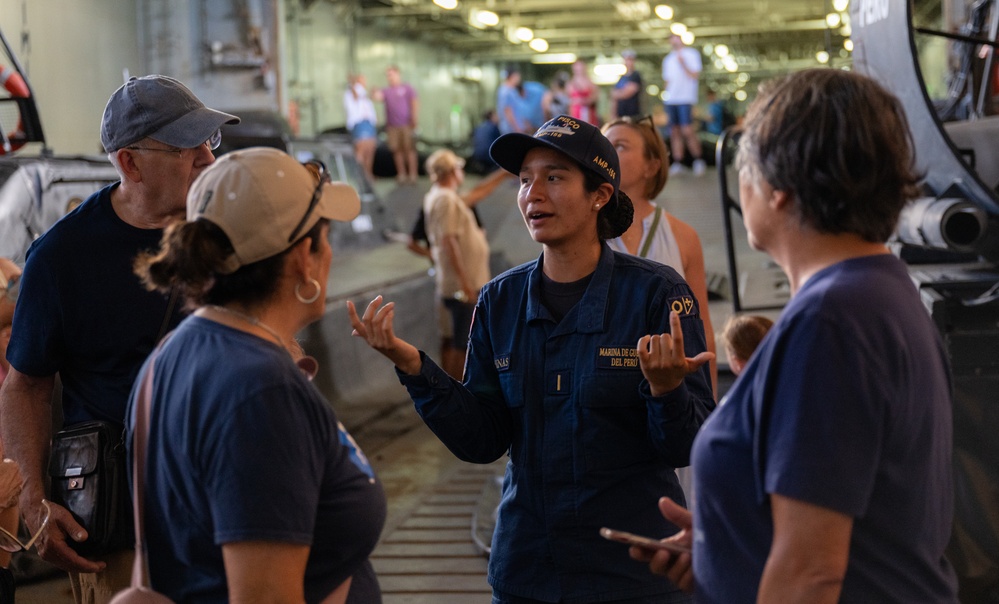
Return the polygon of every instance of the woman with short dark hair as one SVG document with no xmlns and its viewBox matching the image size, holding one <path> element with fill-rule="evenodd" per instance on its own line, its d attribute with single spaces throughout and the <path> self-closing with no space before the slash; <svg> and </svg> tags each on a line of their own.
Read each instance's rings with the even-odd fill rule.
<svg viewBox="0 0 999 604">
<path fill-rule="evenodd" d="M 904 264 L 885 245 L 905 204 L 917 193 L 911 134 L 900 102 L 879 84 L 857 73 L 831 69 L 801 71 L 764 86 L 749 109 L 738 155 L 740 203 L 751 246 L 769 254 L 788 276 L 793 295 L 716 412 L 707 420 L 693 447 L 697 500 L 691 515 L 667 501 L 660 502 L 663 514 L 688 529 L 675 539 L 693 544 L 693 574 L 689 554 L 674 555 L 633 548 L 631 552 L 706 602 L 917 602 L 956 603 L 956 577 L 944 553 L 950 537 L 953 514 L 951 390 L 947 353 Z"/>
</svg>

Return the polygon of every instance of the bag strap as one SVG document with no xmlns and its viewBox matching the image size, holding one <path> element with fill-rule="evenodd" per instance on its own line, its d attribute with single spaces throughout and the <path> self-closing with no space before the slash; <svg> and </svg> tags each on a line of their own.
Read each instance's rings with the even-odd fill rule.
<svg viewBox="0 0 999 604">
<path fill-rule="evenodd" d="M 655 212 L 653 222 L 647 234 L 643 245 L 638 255 L 643 258 L 647 257 L 648 252 L 660 221 L 662 212 L 662 208 L 657 206 Z"/>
<path fill-rule="evenodd" d="M 163 338 L 169 328 L 170 320 L 177 307 L 177 303 L 179 298 L 179 288 L 175 286 L 171 288 L 171 291 L 164 317 L 159 330 L 156 340 L 158 342 Z"/>
<path fill-rule="evenodd" d="M 144 531 L 144 468 L 149 430 L 149 422 L 155 361 L 163 345 L 169 337 L 169 333 L 167 338 L 163 339 L 154 351 L 152 355 L 138 391 L 134 407 L 135 418 L 133 433 L 133 444 L 132 493 L 135 539 L 135 553 L 131 583 L 132 587 L 150 588 L 148 563 L 145 556 Z"/>
</svg>

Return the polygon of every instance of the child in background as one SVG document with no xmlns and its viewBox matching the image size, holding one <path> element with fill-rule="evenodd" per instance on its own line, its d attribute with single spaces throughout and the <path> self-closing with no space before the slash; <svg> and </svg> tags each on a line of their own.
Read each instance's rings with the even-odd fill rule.
<svg viewBox="0 0 999 604">
<path fill-rule="evenodd" d="M 731 371 L 734 375 L 739 375 L 757 347 L 773 324 L 773 321 L 766 317 L 758 315 L 732 315 L 724 326 L 722 336 Z"/>
</svg>

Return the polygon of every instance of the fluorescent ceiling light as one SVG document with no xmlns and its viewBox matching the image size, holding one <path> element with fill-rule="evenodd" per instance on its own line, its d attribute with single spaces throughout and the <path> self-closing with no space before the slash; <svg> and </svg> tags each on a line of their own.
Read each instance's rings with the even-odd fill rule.
<svg viewBox="0 0 999 604">
<path fill-rule="evenodd" d="M 549 45 L 547 41 L 541 38 L 533 38 L 529 43 L 529 47 L 533 50 L 537 52 L 542 53 L 548 51 Z"/>
<path fill-rule="evenodd" d="M 681 36 L 687 31 L 686 25 L 681 22 L 675 22 L 670 25 L 670 29 L 671 33 L 676 35 Z"/>
<path fill-rule="evenodd" d="M 839 13 L 834 12 L 827 14 L 825 19 L 826 23 L 829 28 L 836 28 L 842 23 L 842 19 Z"/>
<path fill-rule="evenodd" d="M 517 40 L 524 42 L 528 42 L 533 39 L 534 35 L 533 31 L 529 28 L 525 27 L 517 27 L 513 34 Z"/>
<path fill-rule="evenodd" d="M 654 10 L 655 14 L 662 20 L 671 20 L 674 15 L 674 11 L 672 7 L 668 5 L 662 4 L 656 6 Z"/>
<path fill-rule="evenodd" d="M 815 56 L 817 61 L 822 64 L 827 64 L 830 58 L 829 53 L 823 50 L 817 52 Z"/>
<path fill-rule="evenodd" d="M 489 27 L 493 27 L 499 24 L 499 16 L 494 12 L 486 10 L 473 10 L 469 16 L 469 23 L 473 26 L 482 29 Z"/>
<path fill-rule="evenodd" d="M 832 5 L 833 9 L 838 12 L 844 12 L 848 9 L 849 1 L 847 0 L 833 0 Z"/>
<path fill-rule="evenodd" d="M 604 63 L 594 65 L 592 69 L 593 75 L 593 82 L 597 85 L 610 85 L 615 84 L 619 81 L 621 76 L 627 72 L 626 66 L 621 63 Z"/>
<path fill-rule="evenodd" d="M 531 63 L 536 64 L 572 64 L 577 60 L 577 56 L 573 53 L 549 53 L 534 55 L 531 59 Z"/>
<path fill-rule="evenodd" d="M 594 65 L 593 70 L 594 75 L 603 78 L 612 77 L 619 78 L 627 72 L 627 69 L 625 65 L 618 63 L 606 63 L 604 64 Z"/>
<path fill-rule="evenodd" d="M 457 8 L 458 4 L 458 0 L 433 0 L 434 4 L 444 9 L 449 10 L 453 10 Z"/>
<path fill-rule="evenodd" d="M 688 30 L 681 34 L 681 39 L 684 44 L 688 46 L 694 44 L 695 36 L 692 31 Z"/>
</svg>

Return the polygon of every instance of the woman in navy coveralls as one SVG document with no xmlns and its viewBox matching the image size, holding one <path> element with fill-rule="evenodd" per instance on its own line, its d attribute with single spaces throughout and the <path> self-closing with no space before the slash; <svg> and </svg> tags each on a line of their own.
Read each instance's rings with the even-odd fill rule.
<svg viewBox="0 0 999 604">
<path fill-rule="evenodd" d="M 354 333 L 391 360 L 425 422 L 458 458 L 475 463 L 489 463 L 508 453 L 509 457 L 489 564 L 489 579 L 496 603 L 553 602 L 686 602 L 687 596 L 625 555 L 621 545 L 599 538 L 603 526 L 664 537 L 678 530 L 657 515 L 654 504 L 663 492 L 682 500 L 674 468 L 687 465 L 693 437 L 715 405 L 710 387 L 705 341 L 698 305 L 688 285 L 671 267 L 612 251 L 604 242 L 627 229 L 633 214 L 630 200 L 619 189 L 619 164 L 614 148 L 595 126 L 561 115 L 542 126 L 534 136 L 512 132 L 499 138 L 490 149 L 494 161 L 520 178 L 518 204 L 532 237 L 544 247 L 541 257 L 492 279 L 480 292 L 470 336 L 463 383 L 449 378 L 430 358 L 393 334 L 394 304 L 375 298 L 360 317 L 348 302 Z"/>
</svg>

